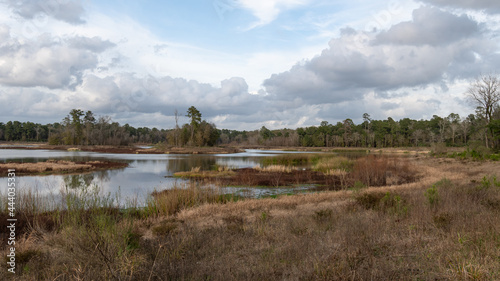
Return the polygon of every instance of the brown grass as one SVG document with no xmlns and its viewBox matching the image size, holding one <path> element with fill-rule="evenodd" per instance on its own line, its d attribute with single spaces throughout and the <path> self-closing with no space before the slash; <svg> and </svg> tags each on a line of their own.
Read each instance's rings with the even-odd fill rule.
<svg viewBox="0 0 500 281">
<path fill-rule="evenodd" d="M 35 280 L 208 280 L 493 280 L 500 280 L 500 165 L 496 162 L 460 162 L 455 160 L 418 157 L 407 160 L 418 172 L 417 181 L 383 186 L 372 186 L 356 191 L 327 192 L 232 202 L 201 199 L 174 209 L 165 216 L 151 216 L 138 219 L 128 219 L 99 212 L 77 225 L 68 225 L 53 231 L 27 233 L 19 242 L 20 259 L 16 276 L 0 271 L 0 279 Z M 198 189 L 169 191 L 162 194 L 167 198 L 182 198 L 189 193 L 185 200 L 167 199 L 188 202 L 193 198 L 211 198 Z M 385 166 L 392 172 L 406 173 L 404 165 L 394 166 L 389 158 L 366 160 L 371 162 L 358 163 L 359 167 Z M 378 170 L 371 173 L 359 173 L 361 179 L 378 180 Z M 435 188 L 438 200 L 431 202 L 427 190 Z"/>
<path fill-rule="evenodd" d="M 97 170 L 119 168 L 123 168 L 127 166 L 127 163 L 122 163 L 106 161 L 97 161 L 77 162 L 62 160 L 47 160 L 46 162 L 26 163 L 0 163 L 0 176 L 6 176 L 9 169 L 15 169 L 16 174 L 28 175 L 37 174 L 56 174 L 74 172 L 83 172 Z"/>
</svg>

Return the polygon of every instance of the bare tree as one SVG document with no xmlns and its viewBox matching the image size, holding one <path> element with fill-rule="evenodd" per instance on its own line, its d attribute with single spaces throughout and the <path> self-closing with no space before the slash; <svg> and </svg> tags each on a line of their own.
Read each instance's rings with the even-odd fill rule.
<svg viewBox="0 0 500 281">
<path fill-rule="evenodd" d="M 478 107 L 484 110 L 485 115 L 486 119 L 486 123 L 489 124 L 492 119 L 493 111 L 495 107 L 500 100 L 500 92 L 498 88 L 500 84 L 500 78 L 496 75 L 490 74 L 488 75 L 482 75 L 473 82 L 468 89 L 467 93 L 467 97 Z M 489 147 L 488 142 L 488 134 L 486 130 L 485 140 L 486 138 L 486 146 Z"/>
<path fill-rule="evenodd" d="M 470 100 L 479 107 L 483 108 L 488 122 L 491 121 L 492 117 L 493 111 L 496 105 L 500 100 L 500 91 L 497 90 L 500 84 L 500 79 L 495 75 L 491 74 L 489 75 L 483 75 L 475 80 L 468 89 L 467 95 Z"/>
</svg>

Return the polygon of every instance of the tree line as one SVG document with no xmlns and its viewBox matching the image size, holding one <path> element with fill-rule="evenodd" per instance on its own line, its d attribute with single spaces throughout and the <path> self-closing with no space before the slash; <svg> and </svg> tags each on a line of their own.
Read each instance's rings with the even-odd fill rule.
<svg viewBox="0 0 500 281">
<path fill-rule="evenodd" d="M 500 139 L 500 107 L 496 106 L 491 115 L 491 122 L 487 119 L 482 110 L 478 109 L 476 113 L 465 117 L 452 113 L 445 117 L 435 115 L 429 120 L 417 120 L 406 118 L 397 121 L 390 117 L 384 120 L 373 120 L 368 113 L 363 114 L 363 122 L 356 124 L 350 118 L 334 124 L 324 121 L 317 126 L 303 127 L 295 129 L 282 129 L 272 130 L 263 126 L 260 130 L 246 131 L 219 129 L 213 124 L 201 119 L 201 113 L 194 107 L 189 108 L 187 116 L 191 122 L 181 125 L 177 125 L 172 129 L 162 129 L 142 127 L 135 128 L 127 124 L 121 125 L 107 116 L 95 117 L 92 112 L 74 109 L 59 123 L 43 125 L 31 122 L 10 121 L 6 123 L 0 123 L 0 141 L 24 141 L 47 142 L 54 145 L 129 145 L 135 143 L 165 143 L 172 146 L 203 146 L 226 145 L 329 147 L 393 147 L 428 146 L 434 143 L 444 143 L 449 146 L 463 146 L 472 141 L 479 142 L 488 147 L 498 147 Z"/>
<path fill-rule="evenodd" d="M 428 146 L 434 143 L 444 143 L 449 146 L 464 146 L 471 142 L 481 143 L 487 148 L 500 149 L 500 92 L 498 88 L 500 80 L 496 75 L 483 75 L 470 85 L 466 97 L 477 106 L 475 114 L 462 117 L 454 113 L 442 117 L 435 115 L 429 120 L 417 120 L 406 118 L 397 121 L 390 117 L 384 120 L 375 120 L 367 113 L 363 114 L 361 123 L 355 124 L 351 118 L 334 124 L 324 121 L 317 126 L 304 127 L 295 129 L 287 129 L 271 130 L 263 126 L 260 130 L 244 131 L 217 129 L 214 124 L 202 119 L 202 113 L 192 105 L 185 115 L 190 122 L 179 126 L 179 111 L 174 111 L 175 127 L 169 130 L 143 127 L 135 128 L 127 124 L 122 126 L 107 116 L 96 117 L 92 112 L 74 109 L 59 123 L 43 125 L 31 122 L 10 121 L 6 123 L 0 123 L 0 141 L 35 141 L 69 145 L 128 145 L 134 143 L 162 143 L 172 146 L 257 145 L 274 146 L 333 147 L 393 147 Z"/>
<path fill-rule="evenodd" d="M 201 114 L 194 106 L 189 108 L 186 116 L 190 118 L 190 123 L 180 126 L 177 124 L 179 115 L 176 111 L 176 127 L 170 130 L 153 128 L 141 127 L 136 128 L 127 124 L 121 125 L 117 122 L 113 122 L 110 116 L 104 116 L 96 117 L 92 111 L 84 111 L 80 109 L 72 109 L 66 117 L 60 122 L 43 125 L 38 123 L 28 122 L 10 121 L 6 123 L 0 122 L 0 141 L 20 141 L 47 142 L 52 145 L 108 145 L 123 146 L 135 143 L 166 143 L 177 146 L 211 146 L 216 145 L 219 138 L 219 131 L 213 124 L 201 119 Z"/>
<path fill-rule="evenodd" d="M 263 126 L 260 130 L 248 132 L 244 131 L 221 130 L 220 142 L 226 144 L 279 146 L 328 147 L 404 147 L 429 146 L 434 143 L 444 143 L 449 146 L 464 146 L 472 141 L 479 142 L 485 146 L 498 148 L 500 133 L 500 109 L 498 106 L 493 115 L 493 122 L 486 123 L 486 119 L 480 114 L 471 114 L 466 117 L 462 118 L 457 114 L 453 113 L 445 117 L 435 115 L 429 120 L 417 120 L 406 118 L 396 121 L 390 117 L 385 120 L 372 120 L 368 113 L 363 114 L 363 123 L 356 124 L 349 118 L 335 124 L 330 124 L 326 121 L 321 122 L 319 126 L 302 127 L 295 130 L 287 129 L 271 130 Z M 490 136 L 490 128 L 492 133 Z"/>
</svg>

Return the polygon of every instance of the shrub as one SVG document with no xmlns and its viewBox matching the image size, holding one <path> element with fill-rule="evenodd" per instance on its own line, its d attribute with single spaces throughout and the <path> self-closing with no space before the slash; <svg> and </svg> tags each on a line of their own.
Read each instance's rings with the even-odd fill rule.
<svg viewBox="0 0 500 281">
<path fill-rule="evenodd" d="M 357 159 L 354 165 L 352 174 L 354 181 L 359 181 L 368 186 L 382 186 L 386 184 L 386 172 L 388 168 L 389 161 L 388 161 L 387 157 L 378 157 L 374 155 L 370 155 L 363 158 Z"/>
<path fill-rule="evenodd" d="M 433 207 L 434 207 L 438 204 L 439 200 L 439 196 L 438 192 L 437 187 L 438 186 L 434 185 L 432 187 L 427 189 L 424 194 L 428 201 L 430 206 Z"/>
<path fill-rule="evenodd" d="M 316 221 L 321 222 L 322 222 L 331 218 L 333 213 L 334 212 L 330 209 L 322 209 L 324 210 L 315 211 L 315 213 L 313 217 Z"/>
<path fill-rule="evenodd" d="M 378 192 L 366 192 L 361 194 L 360 194 L 355 197 L 355 202 L 366 209 L 375 209 L 379 204 L 381 200 L 385 195 L 384 193 Z"/>
<path fill-rule="evenodd" d="M 379 209 L 384 212 L 394 214 L 400 216 L 406 216 L 408 212 L 408 206 L 404 200 L 402 199 L 400 195 L 395 194 L 388 192 L 387 192 L 384 197 L 380 200 Z"/>
<path fill-rule="evenodd" d="M 448 150 L 445 143 L 441 142 L 437 142 L 439 143 L 432 143 L 431 146 L 431 154 L 434 155 L 444 155 L 446 154 Z"/>
</svg>

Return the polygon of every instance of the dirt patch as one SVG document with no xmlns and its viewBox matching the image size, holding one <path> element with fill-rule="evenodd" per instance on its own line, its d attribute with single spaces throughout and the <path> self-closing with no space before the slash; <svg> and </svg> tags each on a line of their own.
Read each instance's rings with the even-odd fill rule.
<svg viewBox="0 0 500 281">
<path fill-rule="evenodd" d="M 89 172 L 99 170 L 103 170 L 123 168 L 127 167 L 128 163 L 105 161 L 97 161 L 77 162 L 61 160 L 49 160 L 45 162 L 27 163 L 12 162 L 14 163 L 4 163 L 0 164 L 0 176 L 7 176 L 9 169 L 15 169 L 16 174 L 19 175 L 62 174 L 78 172 Z"/>
</svg>

